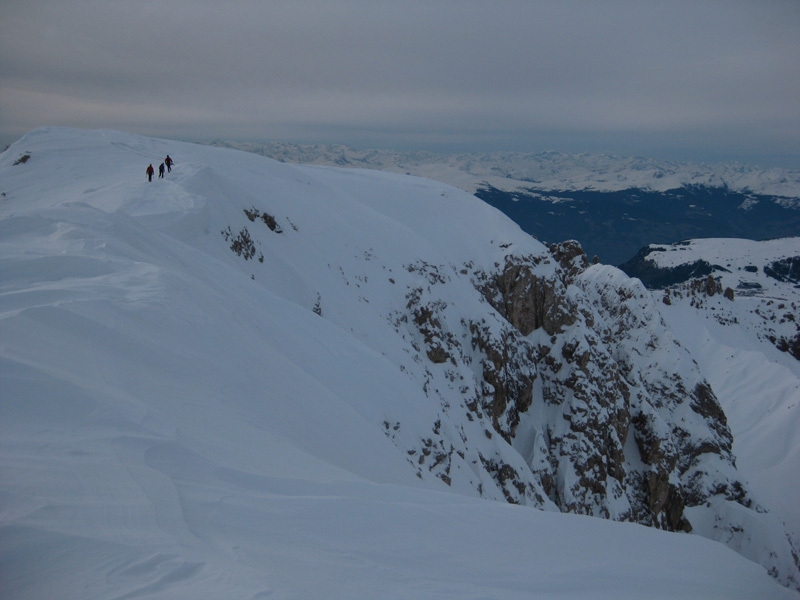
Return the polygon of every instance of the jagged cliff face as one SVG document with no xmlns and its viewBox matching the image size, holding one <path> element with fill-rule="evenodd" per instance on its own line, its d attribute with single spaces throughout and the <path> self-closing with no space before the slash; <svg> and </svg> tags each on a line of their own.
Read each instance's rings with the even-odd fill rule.
<svg viewBox="0 0 800 600">
<path fill-rule="evenodd" d="M 683 507 L 703 504 L 714 494 L 750 505 L 744 485 L 736 479 L 731 434 L 713 392 L 690 358 L 669 333 L 645 288 L 613 268 L 589 264 L 578 243 L 565 243 L 539 256 L 509 256 L 491 272 L 465 270 L 491 309 L 480 318 L 454 314 L 437 298 L 436 287 L 447 285 L 449 279 L 441 268 L 419 264 L 408 268 L 425 274 L 430 285 L 408 291 L 407 314 L 396 319 L 412 337 L 416 351 L 430 363 L 427 389 L 433 394 L 434 370 L 446 370 L 445 380 L 456 384 L 463 401 L 460 406 L 472 422 L 481 423 L 485 437 L 498 436 L 524 457 L 524 464 L 512 464 L 509 449 L 500 447 L 494 456 L 481 456 L 471 466 L 496 485 L 507 501 L 557 506 L 559 510 L 646 524 L 669 530 L 692 530 Z M 442 437 L 440 425 L 417 449 L 409 449 L 413 461 L 451 484 L 452 458 L 458 447 Z M 445 401 L 443 408 L 447 413 L 454 408 Z M 488 494 L 485 480 L 478 489 Z"/>
<path fill-rule="evenodd" d="M 421 477 L 426 469 L 453 486 L 464 472 L 482 495 L 563 511 L 643 524 L 671 531 L 693 531 L 688 509 L 712 512 L 720 530 L 736 531 L 737 526 L 713 508 L 733 504 L 760 512 L 736 470 L 731 433 L 715 394 L 688 352 L 678 343 L 659 314 L 655 301 L 642 284 L 610 266 L 591 265 L 577 242 L 567 242 L 536 255 L 508 255 L 491 270 L 477 270 L 466 264 L 459 275 L 467 275 L 487 306 L 480 317 L 461 313 L 437 300 L 437 287 L 449 285 L 444 270 L 425 265 L 430 286 L 408 292 L 408 315 L 397 319 L 402 331 L 413 338 L 420 357 L 429 362 L 427 391 L 451 398 L 435 385 L 448 385 L 462 400 L 458 407 L 443 399 L 443 418 L 461 411 L 489 438 L 496 441 L 494 453 L 471 456 L 469 433 L 462 430 L 454 443 L 438 421 L 430 438 L 407 450 Z M 437 368 L 449 374 L 437 379 Z"/>
<path fill-rule="evenodd" d="M 542 406 L 533 410 L 545 417 L 533 425 L 547 457 L 539 455 L 531 466 L 550 499 L 562 510 L 642 523 L 670 530 L 692 530 L 682 511 L 687 502 L 695 505 L 705 502 L 712 493 L 730 494 L 728 490 L 743 490 L 735 478 L 730 432 L 712 390 L 661 321 L 645 289 L 609 267 L 597 266 L 585 277 L 590 264 L 576 242 L 551 247 L 552 260 L 559 266 L 549 277 L 536 272 L 542 258 L 509 256 L 499 272 L 479 275 L 479 289 L 499 314 L 536 345 L 535 362 L 540 381 Z M 749 502 L 743 492 L 736 491 L 736 501 Z M 665 355 L 674 357 L 665 363 L 676 368 L 661 367 Z M 652 364 L 645 374 L 641 372 L 640 365 Z"/>
</svg>

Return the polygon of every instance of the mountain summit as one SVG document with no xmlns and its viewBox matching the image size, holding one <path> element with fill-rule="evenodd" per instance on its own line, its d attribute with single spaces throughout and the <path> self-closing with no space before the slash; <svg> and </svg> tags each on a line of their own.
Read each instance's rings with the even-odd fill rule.
<svg viewBox="0 0 800 600">
<path fill-rule="evenodd" d="M 790 589 L 800 582 L 792 533 L 737 468 L 733 431 L 714 387 L 662 315 L 657 297 L 617 268 L 592 263 L 574 241 L 545 246 L 484 202 L 449 185 L 400 174 L 284 164 L 252 154 L 113 132 L 46 128 L 27 135 L 0 155 L 2 278 L 2 526 L 0 560 L 5 590 L 16 598 L 248 597 L 514 598 L 658 595 L 675 598 L 797 597 Z M 169 155 L 176 161 L 171 172 L 148 183 L 144 169 Z"/>
</svg>

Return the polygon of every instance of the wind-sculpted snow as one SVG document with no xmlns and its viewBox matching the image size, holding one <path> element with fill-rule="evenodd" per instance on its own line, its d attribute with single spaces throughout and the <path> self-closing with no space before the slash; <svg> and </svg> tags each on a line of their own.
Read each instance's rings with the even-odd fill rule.
<svg viewBox="0 0 800 600">
<path fill-rule="evenodd" d="M 256 155 L 111 132 L 44 129 L 31 132 L 0 156 L 0 371 L 2 375 L 0 581 L 11 598 L 245 597 L 518 598 L 556 597 L 796 598 L 766 575 L 796 586 L 797 571 L 784 528 L 736 469 L 729 425 L 714 390 L 660 316 L 660 307 L 638 282 L 607 266 L 590 265 L 577 243 L 545 247 L 489 206 L 448 185 L 401 175 L 281 164 Z M 176 163 L 165 179 L 146 182 L 144 168 L 170 154 Z"/>
</svg>

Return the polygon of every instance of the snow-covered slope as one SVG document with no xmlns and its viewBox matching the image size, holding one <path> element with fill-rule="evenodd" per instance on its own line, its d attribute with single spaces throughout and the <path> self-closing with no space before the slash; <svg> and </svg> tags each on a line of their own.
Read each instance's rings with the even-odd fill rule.
<svg viewBox="0 0 800 600">
<path fill-rule="evenodd" d="M 251 154 L 103 131 L 41 129 L 26 136 L 0 156 L 0 368 L 2 376 L 0 580 L 10 598 L 265 597 L 291 598 L 642 597 L 710 598 L 797 597 L 767 577 L 765 567 L 783 583 L 797 582 L 790 542 L 762 496 L 735 471 L 729 429 L 704 376 L 659 317 L 658 306 L 642 286 L 611 267 L 589 265 L 574 245 L 545 248 L 492 208 L 448 185 L 401 175 L 282 164 Z M 718 537 L 756 564 L 705 538 L 558 512 L 589 514 Z M 177 164 L 164 180 L 145 181 L 144 168 L 170 154 Z"/>
</svg>

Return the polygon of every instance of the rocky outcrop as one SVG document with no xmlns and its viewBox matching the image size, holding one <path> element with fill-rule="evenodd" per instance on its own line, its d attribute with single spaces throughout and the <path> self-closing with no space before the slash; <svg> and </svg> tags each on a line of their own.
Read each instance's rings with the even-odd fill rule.
<svg viewBox="0 0 800 600">
<path fill-rule="evenodd" d="M 617 268 L 591 263 L 576 241 L 552 246 L 538 255 L 507 255 L 491 269 L 459 268 L 418 264 L 408 267 L 426 283 L 408 290 L 406 308 L 395 323 L 408 336 L 419 360 L 427 360 L 425 393 L 439 396 L 444 418 L 461 410 L 484 441 L 477 454 L 465 428 L 455 436 L 441 425 L 406 450 L 421 475 L 423 466 L 451 486 L 465 478 L 481 495 L 563 511 L 643 524 L 670 531 L 693 531 L 689 511 L 713 511 L 729 502 L 748 510 L 759 510 L 736 471 L 731 432 L 717 398 L 687 351 L 679 345 L 662 319 L 655 301 L 640 281 L 628 277 Z M 439 288 L 466 274 L 487 307 L 474 313 L 440 300 Z M 719 528 L 737 530 L 722 514 L 713 513 Z"/>
<path fill-rule="evenodd" d="M 406 306 L 417 350 L 435 365 L 468 366 L 473 376 L 460 387 L 465 409 L 477 420 L 485 420 L 485 432 L 498 435 L 511 446 L 520 445 L 519 440 L 538 440 L 525 471 L 508 467 L 496 458 L 480 460 L 507 497 L 520 498 L 507 492 L 509 480 L 518 492 L 528 486 L 542 491 L 560 510 L 640 523 L 674 531 L 692 530 L 683 508 L 700 505 L 716 493 L 746 505 L 750 503 L 743 484 L 737 480 L 731 448 L 732 438 L 723 412 L 712 391 L 685 350 L 673 339 L 645 288 L 615 268 L 591 264 L 577 242 L 565 242 L 538 256 L 509 256 L 491 272 L 479 271 L 472 273 L 473 284 L 493 309 L 494 319 L 454 318 L 446 304 L 437 299 L 435 287 L 449 283 L 445 268 L 419 264 L 412 268 L 425 275 L 428 286 L 409 290 Z M 523 414 L 536 415 L 520 429 Z"/>
</svg>

